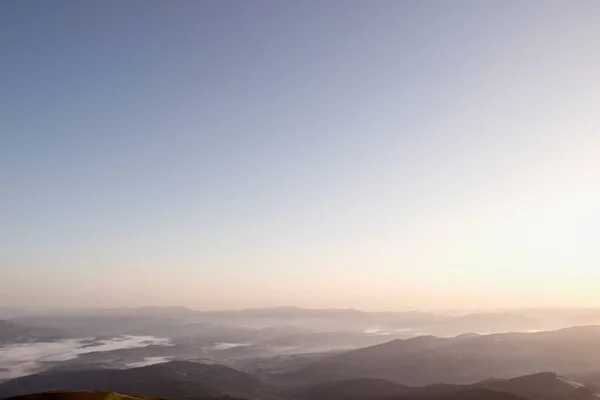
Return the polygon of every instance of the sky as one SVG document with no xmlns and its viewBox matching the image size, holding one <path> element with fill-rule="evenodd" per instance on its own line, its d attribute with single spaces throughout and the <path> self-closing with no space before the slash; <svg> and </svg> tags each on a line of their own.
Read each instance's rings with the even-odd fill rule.
<svg viewBox="0 0 600 400">
<path fill-rule="evenodd" d="M 8 0 L 0 2 L 0 305 L 31 307 L 109 307 L 125 305 L 182 305 L 202 310 L 293 305 L 317 308 L 335 307 L 386 310 L 555 306 L 600 306 L 600 23 L 600 1 L 453 0 L 157 1 Z"/>
</svg>

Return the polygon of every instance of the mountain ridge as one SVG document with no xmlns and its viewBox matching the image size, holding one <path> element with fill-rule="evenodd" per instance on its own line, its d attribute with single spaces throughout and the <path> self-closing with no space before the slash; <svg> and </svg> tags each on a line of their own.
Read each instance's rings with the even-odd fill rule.
<svg viewBox="0 0 600 400">
<path fill-rule="evenodd" d="M 450 338 L 440 338 L 433 336 L 424 336 L 408 339 L 397 339 L 381 344 L 333 355 L 303 366 L 297 370 L 278 375 L 277 379 L 284 383 L 302 385 L 361 378 L 380 378 L 411 386 L 421 386 L 435 383 L 472 384 L 492 377 L 504 379 L 547 371 L 563 374 L 596 370 L 600 352 L 600 326 L 589 326 L 563 329 L 556 331 L 529 333 L 503 333 L 488 335 L 462 335 Z"/>
<path fill-rule="evenodd" d="M 583 385 L 551 372 L 543 372 L 511 379 L 501 380 L 490 379 L 470 385 L 438 384 L 416 387 L 401 385 L 388 380 L 364 378 L 344 381 L 327 382 L 295 390 L 290 393 L 290 397 L 296 400 L 357 400 L 364 399 L 377 400 L 411 398 L 420 398 L 446 396 L 453 394 L 461 394 L 467 391 L 484 390 L 509 394 L 530 400 L 595 400 L 600 398 L 598 394 Z"/>
<path fill-rule="evenodd" d="M 80 391 L 101 389 L 119 393 L 135 393 L 142 396 L 165 397 L 181 399 L 194 399 L 200 397 L 220 397 L 225 395 L 250 399 L 261 398 L 268 398 L 269 387 L 257 378 L 244 372 L 219 364 L 207 364 L 185 361 L 173 361 L 164 363 L 129 369 L 54 370 L 44 372 L 10 380 L 0 385 L 0 398 L 17 396 L 29 393 L 61 390 Z"/>
</svg>

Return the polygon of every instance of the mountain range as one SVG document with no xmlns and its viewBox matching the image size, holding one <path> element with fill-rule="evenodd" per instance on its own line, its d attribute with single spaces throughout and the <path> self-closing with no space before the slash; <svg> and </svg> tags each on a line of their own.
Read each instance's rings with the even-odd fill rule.
<svg viewBox="0 0 600 400">
<path fill-rule="evenodd" d="M 10 380 L 0 385 L 0 398 L 22 395 L 30 393 L 59 390 L 82 391 L 99 389 L 122 393 L 132 393 L 143 396 L 166 397 L 181 399 L 196 399 L 202 397 L 219 397 L 227 395 L 249 399 L 267 399 L 272 391 L 267 385 L 249 374 L 218 364 L 208 364 L 180 361 L 175 361 L 130 369 L 54 370 Z"/>
<path fill-rule="evenodd" d="M 57 391 L 38 393 L 12 397 L 9 400 L 173 400 L 173 399 L 149 396 L 129 395 L 114 392 L 97 390 L 95 391 Z M 221 397 L 219 398 L 196 398 L 196 400 L 237 400 L 230 397 Z"/>
<path fill-rule="evenodd" d="M 0 320 L 0 372 L 8 379 L 0 384 L 0 398 L 44 392 L 38 400 L 57 400 L 42 396 L 79 396 L 80 400 L 117 400 L 118 393 L 185 400 L 211 399 L 224 397 L 257 400 L 600 400 L 600 326 L 585 326 L 549 331 L 484 334 L 466 333 L 451 337 L 426 335 L 402 337 L 404 330 L 389 327 L 411 320 L 445 327 L 446 332 L 460 328 L 460 322 L 483 329 L 493 323 L 509 329 L 513 322 L 524 328 L 532 320 L 527 316 L 509 314 L 474 314 L 452 317 L 421 313 L 365 313 L 354 310 L 309 310 L 289 308 L 206 313 L 175 308 L 163 310 L 154 318 L 155 309 L 121 310 L 123 314 L 73 315 L 18 318 L 8 321 Z M 315 318 L 331 319 L 336 327 L 362 320 L 364 325 L 339 331 L 312 331 L 296 325 L 250 326 L 232 324 L 231 318 L 266 320 L 309 321 Z M 178 337 L 114 336 L 70 337 L 101 328 L 109 320 L 104 332 L 152 332 L 156 330 L 186 333 Z M 373 325 L 375 319 L 388 325 Z"/>
<path fill-rule="evenodd" d="M 290 392 L 290 398 L 297 400 L 349 400 L 372 399 L 389 399 L 444 398 L 448 396 L 459 397 L 466 394 L 501 393 L 532 400 L 596 400 L 600 397 L 593 391 L 583 385 L 552 373 L 540 373 L 506 380 L 488 380 L 471 385 L 461 385 L 439 384 L 420 387 L 412 387 L 381 379 L 372 379 L 366 378 L 342 381 L 329 382 L 301 388 Z"/>
<path fill-rule="evenodd" d="M 45 373 L 30 377 L 17 379 L 12 385 L 6 384 L 0 386 L 0 396 L 15 400 L 145 400 L 161 398 L 171 398 L 195 400 L 212 399 L 235 396 L 247 399 L 318 400 L 598 400 L 600 396 L 584 385 L 552 373 L 541 373 L 505 380 L 488 380 L 470 385 L 439 384 L 420 387 L 412 387 L 385 380 L 366 378 L 325 383 L 288 390 L 267 385 L 242 372 L 221 366 L 210 366 L 194 363 L 177 362 L 156 366 L 126 370 L 102 370 L 61 373 Z M 45 390 L 41 394 L 27 395 L 33 390 Z M 138 393 L 134 396 L 120 395 L 115 392 Z M 92 389 L 102 387 L 102 391 Z M 57 387 L 64 388 L 56 392 Z"/>
<path fill-rule="evenodd" d="M 0 344 L 20 343 L 24 343 L 43 340 L 46 341 L 58 340 L 62 337 L 62 333 L 59 329 L 43 327 L 38 327 L 34 328 L 9 321 L 0 319 Z"/>
<path fill-rule="evenodd" d="M 364 378 L 386 379 L 400 384 L 419 386 L 437 383 L 470 384 L 489 378 L 507 378 L 547 371 L 572 373 L 600 370 L 600 326 L 572 328 L 549 332 L 478 335 L 471 334 L 448 338 L 425 336 L 404 340 L 396 340 L 323 358 L 296 370 L 274 376 L 282 383 L 299 385 L 312 384 L 330 381 Z"/>
</svg>

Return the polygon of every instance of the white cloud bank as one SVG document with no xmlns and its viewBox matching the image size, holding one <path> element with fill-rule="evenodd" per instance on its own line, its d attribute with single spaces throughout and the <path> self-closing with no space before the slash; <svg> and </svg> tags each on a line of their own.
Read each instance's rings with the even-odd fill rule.
<svg viewBox="0 0 600 400">
<path fill-rule="evenodd" d="M 151 336 L 122 336 L 114 338 L 96 341 L 92 338 L 73 339 L 56 342 L 41 342 L 0 346 L 0 381 L 6 380 L 35 373 L 41 371 L 43 362 L 54 362 L 67 361 L 86 353 L 110 351 L 122 349 L 145 347 L 149 345 L 171 345 L 170 340 Z M 163 361 L 161 357 L 145 360 L 146 366 Z"/>
</svg>

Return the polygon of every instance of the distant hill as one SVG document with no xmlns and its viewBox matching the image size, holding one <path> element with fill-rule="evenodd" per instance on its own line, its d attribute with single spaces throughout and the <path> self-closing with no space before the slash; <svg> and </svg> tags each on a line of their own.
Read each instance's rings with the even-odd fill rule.
<svg viewBox="0 0 600 400">
<path fill-rule="evenodd" d="M 444 315 L 436 313 L 411 311 L 395 312 L 369 312 L 352 309 L 309 309 L 294 307 L 281 307 L 243 310 L 197 311 L 183 307 L 123 307 L 110 309 L 86 309 L 21 313 L 21 317 L 15 314 L 14 322 L 34 327 L 53 327 L 66 331 L 73 337 L 109 335 L 147 335 L 173 337 L 188 337 L 205 336 L 208 330 L 236 337 L 228 339 L 215 337 L 216 341 L 248 341 L 263 340 L 267 332 L 265 328 L 287 329 L 291 334 L 315 332 L 350 332 L 371 335 L 387 335 L 399 337 L 409 337 L 425 334 L 440 336 L 452 336 L 464 333 L 521 332 L 554 329 L 600 321 L 600 311 L 543 312 L 534 310 L 478 313 L 459 315 Z"/>
<path fill-rule="evenodd" d="M 421 387 L 410 387 L 379 379 L 359 379 L 326 383 L 316 385 L 294 390 L 285 394 L 282 398 L 293 400 L 597 400 L 600 396 L 582 385 L 551 373 L 540 373 L 508 380 L 490 380 L 471 385 L 454 385 L 440 384 Z M 111 391 L 88 390 L 90 391 L 56 391 L 10 397 L 6 400 L 169 400 L 162 396 L 134 395 L 126 395 Z M 235 400 L 226 396 L 217 389 L 209 395 L 210 389 L 203 392 L 191 386 L 183 388 L 180 380 L 171 382 L 175 387 L 169 390 L 171 394 L 179 393 L 178 399 L 211 400 Z M 148 388 L 137 388 L 145 393 L 167 393 L 167 388 L 158 389 L 147 369 L 144 369 L 148 379 Z M 189 369 L 179 368 L 178 373 L 188 381 L 204 379 L 211 380 L 210 373 L 201 378 L 195 375 L 188 376 Z M 265 393 L 258 398 L 275 398 Z M 226 384 L 220 376 L 218 385 Z M 123 383 L 113 382 L 114 387 Z M 235 386 L 235 382 L 228 381 L 231 385 Z"/>
<path fill-rule="evenodd" d="M 598 400 L 600 397 L 595 391 L 582 384 L 560 376 L 554 373 L 547 372 L 524 376 L 506 380 L 491 381 L 478 384 L 476 386 L 483 387 L 493 390 L 507 392 L 522 396 L 532 400 Z"/>
<path fill-rule="evenodd" d="M 463 386 L 454 386 L 446 387 L 442 385 L 438 387 L 429 387 L 415 388 L 398 385 L 382 380 L 357 379 L 359 380 L 344 381 L 322 384 L 307 389 L 303 392 L 299 391 L 289 397 L 295 400 L 532 400 L 515 394 L 483 388 Z"/>
<path fill-rule="evenodd" d="M 101 389 L 121 393 L 134 393 L 144 396 L 167 397 L 181 399 L 195 399 L 203 397 L 214 397 L 229 396 L 253 399 L 257 398 L 266 399 L 269 391 L 266 385 L 256 378 L 246 373 L 224 366 L 181 361 L 174 361 L 166 363 L 137 368 L 122 370 L 111 369 L 50 371 L 14 379 L 0 385 L 0 398 L 54 390 L 67 390 L 72 391 Z"/>
<path fill-rule="evenodd" d="M 380 379 L 359 379 L 324 383 L 294 390 L 289 393 L 290 398 L 297 400 L 361 400 L 394 399 L 398 400 L 407 399 L 442 399 L 460 397 L 468 393 L 467 397 L 485 393 L 487 397 L 493 394 L 497 398 L 502 398 L 501 394 L 509 398 L 518 398 L 532 400 L 596 400 L 600 398 L 595 392 L 581 384 L 572 381 L 552 373 L 539 373 L 507 380 L 489 380 L 471 385 L 461 385 L 439 384 L 420 387 L 411 387 Z"/>
<path fill-rule="evenodd" d="M 400 385 L 390 381 L 382 379 L 362 378 L 357 379 L 329 382 L 301 388 L 290 391 L 288 395 L 290 398 L 298 400 L 355 400 L 375 398 L 384 398 L 404 395 L 413 392 L 411 387 Z"/>
<path fill-rule="evenodd" d="M 569 378 L 587 386 L 595 391 L 600 393 L 600 365 L 598 369 L 590 372 L 576 373 L 566 374 Z"/>
<path fill-rule="evenodd" d="M 505 312 L 503 313 L 473 313 L 449 319 L 424 327 L 426 331 L 433 335 L 450 336 L 458 335 L 464 333 L 475 333 L 484 334 L 514 332 L 521 332 L 533 330 L 542 330 L 545 326 L 544 322 L 539 319 L 529 316 Z"/>
<path fill-rule="evenodd" d="M 56 391 L 52 392 L 47 392 L 11 397 L 10 400 L 169 400 L 169 399 L 157 397 L 139 396 L 127 395 L 106 391 Z"/>
<path fill-rule="evenodd" d="M 491 377 L 508 378 L 536 373 L 542 371 L 556 371 L 560 373 L 597 371 L 600 358 L 600 327 L 581 327 L 549 332 L 496 334 L 492 335 L 464 335 L 452 338 L 441 338 L 426 336 L 405 340 L 397 340 L 324 358 L 293 371 L 277 376 L 280 381 L 289 384 L 304 384 L 363 378 L 387 379 L 396 383 L 414 386 L 422 386 L 436 383 L 471 384 Z"/>
<path fill-rule="evenodd" d="M 57 340 L 61 338 L 61 333 L 58 329 L 44 328 L 35 328 L 5 320 L 0 320 L 0 344 L 17 343 L 23 343 L 42 340 L 47 341 Z"/>
<path fill-rule="evenodd" d="M 311 330 L 319 331 L 319 327 L 326 327 L 327 332 L 333 326 L 351 329 L 364 329 L 377 327 L 398 328 L 413 328 L 431 325 L 451 319 L 451 317 L 425 312 L 368 312 L 352 309 L 309 309 L 294 307 L 276 307 L 255 309 L 200 312 L 196 315 L 211 321 L 233 321 L 237 323 L 260 326 L 264 326 L 275 323 L 283 323 L 311 327 Z"/>
<path fill-rule="evenodd" d="M 12 397 L 6 400 L 170 400 L 172 399 L 157 397 L 145 396 L 129 395 L 106 391 L 55 391 L 51 392 L 45 392 Z M 198 398 L 195 400 L 235 400 L 234 398 L 226 397 L 219 398 Z"/>
<path fill-rule="evenodd" d="M 221 366 L 214 366 L 202 369 L 191 363 L 167 363 L 165 368 L 150 367 L 138 368 L 124 374 L 115 374 L 116 370 L 81 371 L 69 374 L 48 373 L 40 374 L 29 379 L 19 378 L 19 385 L 2 385 L 0 397 L 10 400 L 162 400 L 168 398 L 183 400 L 208 400 L 242 398 L 252 399 L 293 400 L 598 400 L 600 396 L 588 387 L 553 373 L 541 373 L 504 380 L 488 380 L 470 385 L 439 384 L 417 387 L 401 385 L 387 380 L 366 378 L 325 383 L 288 390 L 265 386 L 247 374 Z M 73 391 L 69 390 L 47 391 L 35 394 L 26 394 L 37 387 L 97 387 L 103 390 Z M 24 393 L 11 397 L 7 393 L 12 391 Z M 118 394 L 126 391 L 141 395 L 128 395 Z"/>
</svg>

